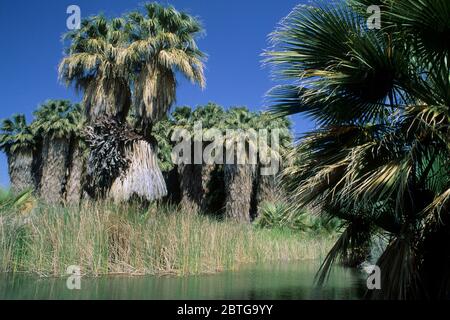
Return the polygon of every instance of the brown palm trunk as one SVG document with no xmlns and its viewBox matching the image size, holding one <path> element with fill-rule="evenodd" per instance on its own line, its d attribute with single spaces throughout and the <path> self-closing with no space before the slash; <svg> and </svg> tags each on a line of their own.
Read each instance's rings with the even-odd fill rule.
<svg viewBox="0 0 450 320">
<path fill-rule="evenodd" d="M 237 221 L 249 223 L 251 220 L 251 208 L 255 167 L 252 165 L 226 164 L 224 168 L 224 175 L 226 196 L 225 213 L 226 217 Z"/>
<path fill-rule="evenodd" d="M 181 198 L 180 202 L 183 208 L 196 213 L 201 212 L 206 213 L 210 213 L 213 205 L 211 202 L 211 195 L 214 190 L 213 190 L 211 185 L 214 171 L 216 170 L 216 166 L 207 164 L 197 165 L 187 164 L 189 165 L 178 165 L 178 173 Z"/>
<path fill-rule="evenodd" d="M 180 182 L 181 201 L 180 203 L 183 209 L 187 210 L 188 212 L 197 213 L 201 210 L 202 192 L 202 165 L 194 164 L 180 164 L 178 167 Z"/>
<path fill-rule="evenodd" d="M 66 203 L 75 205 L 80 203 L 81 198 L 82 194 L 82 177 L 84 169 L 84 162 L 83 151 L 77 138 L 72 143 L 69 164 L 69 169 L 67 181 L 65 189 L 65 199 Z"/>
<path fill-rule="evenodd" d="M 35 148 L 33 152 L 33 158 L 32 171 L 34 183 L 34 187 L 36 194 L 39 194 L 41 178 L 42 178 L 42 174 L 43 154 L 43 143 L 42 139 L 38 139 L 36 142 Z"/>
<path fill-rule="evenodd" d="M 63 190 L 65 181 L 67 166 L 67 161 L 69 150 L 69 144 L 67 140 L 68 139 L 60 138 L 51 139 L 47 137 L 43 141 L 42 160 L 42 175 L 40 185 L 40 196 L 45 202 L 54 204 L 62 201 Z"/>
<path fill-rule="evenodd" d="M 15 193 L 21 192 L 25 190 L 34 188 L 34 182 L 32 170 L 33 166 L 33 154 L 32 150 L 28 149 L 20 149 L 8 153 L 8 165 L 9 173 L 11 181 L 11 190 Z"/>
<path fill-rule="evenodd" d="M 176 205 L 180 204 L 181 199 L 180 190 L 178 168 L 177 169 L 176 167 L 168 171 L 163 172 L 163 174 L 165 181 L 167 189 L 167 197 L 163 200 L 166 202 L 171 204 Z"/>
<path fill-rule="evenodd" d="M 210 199 L 211 193 L 213 190 L 212 191 L 211 186 L 213 175 L 213 173 L 217 166 L 208 164 L 203 164 L 201 170 L 201 180 L 202 186 L 200 206 L 202 212 L 206 212 L 210 211 L 211 207 Z"/>
</svg>

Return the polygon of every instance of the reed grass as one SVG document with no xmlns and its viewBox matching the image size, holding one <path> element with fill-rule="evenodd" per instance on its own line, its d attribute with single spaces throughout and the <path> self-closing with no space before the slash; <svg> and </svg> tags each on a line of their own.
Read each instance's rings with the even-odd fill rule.
<svg viewBox="0 0 450 320">
<path fill-rule="evenodd" d="M 125 206 L 100 203 L 91 203 L 76 207 L 65 207 L 38 205 L 30 212 L 0 213 L 0 272 L 25 272 L 37 274 L 41 276 L 65 276 L 67 267 L 71 265 L 79 265 L 84 275 L 97 276 L 106 274 L 149 275 L 183 275 L 209 273 L 238 269 L 241 264 L 283 260 L 322 259 L 333 244 L 333 238 L 329 236 L 317 236 L 285 230 L 269 230 L 257 228 L 251 225 L 245 225 L 181 211 L 176 208 L 155 205 L 146 210 L 130 205 Z"/>
</svg>

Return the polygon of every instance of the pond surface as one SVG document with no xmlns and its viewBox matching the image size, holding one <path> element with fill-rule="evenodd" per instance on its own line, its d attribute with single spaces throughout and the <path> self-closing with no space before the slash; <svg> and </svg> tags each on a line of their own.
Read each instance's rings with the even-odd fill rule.
<svg viewBox="0 0 450 320">
<path fill-rule="evenodd" d="M 364 293 L 365 280 L 364 275 L 357 271 L 336 267 L 331 274 L 327 285 L 323 288 L 316 288 L 313 284 L 314 276 L 318 268 L 318 263 L 313 261 L 302 261 L 296 262 L 245 266 L 239 271 L 197 276 L 181 277 L 156 277 L 152 276 L 134 277 L 111 276 L 96 278 L 81 278 L 81 290 L 68 290 L 66 284 L 67 279 L 39 278 L 33 276 L 20 274 L 0 274 L 0 299 L 131 299 L 155 299 L 159 300 L 172 299 L 200 300 L 221 299 L 246 300 L 259 299 L 284 299 L 288 300 L 313 299 L 337 299 L 341 300 L 360 299 Z"/>
</svg>

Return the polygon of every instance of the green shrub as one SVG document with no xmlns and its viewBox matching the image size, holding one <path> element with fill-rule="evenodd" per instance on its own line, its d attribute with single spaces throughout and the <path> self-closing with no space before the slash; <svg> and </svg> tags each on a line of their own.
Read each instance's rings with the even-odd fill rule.
<svg viewBox="0 0 450 320">
<path fill-rule="evenodd" d="M 255 225 L 262 228 L 279 228 L 284 229 L 284 228 L 307 233 L 327 233 L 331 234 L 337 232 L 340 227 L 338 219 L 328 219 L 310 212 L 306 209 L 299 210 L 294 208 L 285 202 L 280 201 L 275 203 L 265 203 L 261 206 L 260 215 L 255 221 Z"/>
</svg>

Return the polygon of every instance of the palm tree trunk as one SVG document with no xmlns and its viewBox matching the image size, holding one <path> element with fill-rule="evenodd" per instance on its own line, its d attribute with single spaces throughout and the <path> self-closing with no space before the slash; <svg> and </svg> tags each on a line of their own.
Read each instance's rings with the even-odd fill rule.
<svg viewBox="0 0 450 320">
<path fill-rule="evenodd" d="M 190 164 L 186 165 L 178 165 L 178 172 L 181 196 L 181 200 L 180 202 L 183 208 L 189 211 L 206 213 L 210 212 L 211 206 L 211 201 L 210 197 L 213 190 L 211 190 L 211 184 L 214 170 L 216 169 L 216 165 L 202 164 L 203 165 L 195 164 Z"/>
<path fill-rule="evenodd" d="M 202 192 L 202 165 L 194 164 L 181 164 L 178 166 L 180 182 L 181 199 L 180 203 L 183 209 L 187 210 L 188 212 L 197 213 L 201 210 Z"/>
<path fill-rule="evenodd" d="M 237 221 L 249 223 L 251 220 L 251 207 L 255 167 L 252 165 L 226 164 L 224 168 L 224 175 L 226 196 L 225 213 L 226 217 Z"/>
<path fill-rule="evenodd" d="M 275 203 L 280 192 L 277 190 L 276 179 L 276 175 L 263 175 L 259 174 L 257 181 L 256 191 L 257 217 L 260 213 L 260 208 L 262 204 L 267 203 Z"/>
<path fill-rule="evenodd" d="M 49 139 L 51 138 L 45 138 L 43 144 L 43 148 L 42 152 L 43 158 L 42 174 L 40 186 L 40 196 L 45 202 L 52 203 L 57 203 L 62 200 L 63 190 L 66 178 L 67 162 L 69 150 L 69 144 L 67 139 L 61 138 Z"/>
<path fill-rule="evenodd" d="M 40 183 L 42 178 L 43 156 L 43 142 L 41 138 L 36 141 L 36 143 L 35 148 L 33 152 L 33 158 L 32 171 L 34 183 L 34 188 L 36 193 L 39 194 L 40 187 Z"/>
<path fill-rule="evenodd" d="M 8 165 L 9 173 L 11 181 L 11 188 L 14 193 L 17 193 L 29 189 L 34 188 L 34 182 L 32 170 L 33 166 L 33 154 L 32 150 L 24 149 L 20 149 L 13 152 L 8 152 Z"/>
<path fill-rule="evenodd" d="M 65 190 L 65 199 L 66 203 L 71 204 L 79 204 L 82 194 L 82 177 L 84 169 L 84 162 L 83 151 L 79 144 L 79 140 L 75 139 L 72 143 L 71 148 L 69 166 L 69 171 L 66 185 Z"/>
<path fill-rule="evenodd" d="M 211 192 L 214 190 L 211 190 L 211 184 L 213 176 L 213 173 L 215 169 L 215 165 L 205 164 L 203 164 L 201 170 L 201 178 L 202 188 L 200 206 L 202 212 L 208 212 L 211 206 L 210 202 L 210 198 Z"/>
<path fill-rule="evenodd" d="M 163 174 L 167 188 L 168 195 L 167 196 L 164 200 L 166 202 L 170 203 L 174 205 L 178 205 L 179 204 L 181 200 L 179 180 L 178 168 L 174 168 L 169 171 L 168 171 L 163 172 Z"/>
</svg>

